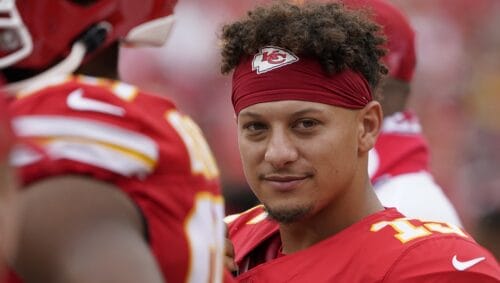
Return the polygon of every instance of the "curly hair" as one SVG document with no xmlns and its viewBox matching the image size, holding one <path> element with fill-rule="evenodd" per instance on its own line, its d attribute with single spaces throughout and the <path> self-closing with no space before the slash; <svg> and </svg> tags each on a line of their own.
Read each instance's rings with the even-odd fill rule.
<svg viewBox="0 0 500 283">
<path fill-rule="evenodd" d="M 221 53 L 222 57 L 221 72 L 226 75 L 238 65 L 242 57 L 256 54 L 261 47 L 272 45 L 285 48 L 295 53 L 316 58 L 328 74 L 339 72 L 347 68 L 360 73 L 366 78 L 371 87 L 375 89 L 383 74 L 387 74 L 387 68 L 380 62 L 380 58 L 385 55 L 386 51 L 382 46 L 385 42 L 385 38 L 382 34 L 380 26 L 370 21 L 364 11 L 349 10 L 339 3 L 310 3 L 303 5 L 298 5 L 282 2 L 268 6 L 262 6 L 250 11 L 244 19 L 223 26 L 221 35 L 222 45 Z"/>
</svg>

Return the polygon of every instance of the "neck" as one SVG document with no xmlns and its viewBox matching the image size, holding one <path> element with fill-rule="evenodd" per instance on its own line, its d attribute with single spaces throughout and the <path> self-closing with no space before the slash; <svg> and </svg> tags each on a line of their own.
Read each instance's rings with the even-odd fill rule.
<svg viewBox="0 0 500 283">
<path fill-rule="evenodd" d="M 119 48 L 119 44 L 120 43 L 116 42 L 102 50 L 98 53 L 94 55 L 77 70 L 76 73 L 96 77 L 102 77 L 112 79 L 118 79 L 118 64 Z"/>
<path fill-rule="evenodd" d="M 322 210 L 307 218 L 297 222 L 289 224 L 280 224 L 280 231 L 283 248 L 283 253 L 288 254 L 305 249 L 323 240 L 331 237 L 342 231 L 348 227 L 358 222 L 365 217 L 384 209 L 373 189 L 367 177 L 365 183 L 356 190 L 352 188 L 344 191 L 343 195 L 338 196 L 336 200 Z"/>
</svg>

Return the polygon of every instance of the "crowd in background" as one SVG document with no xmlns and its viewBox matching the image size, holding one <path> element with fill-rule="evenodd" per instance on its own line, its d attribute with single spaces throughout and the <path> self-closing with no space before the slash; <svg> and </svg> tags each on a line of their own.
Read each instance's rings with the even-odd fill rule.
<svg viewBox="0 0 500 283">
<path fill-rule="evenodd" d="M 500 122 L 497 115 L 500 109 L 500 55 L 499 51 L 500 41 L 500 2 L 495 0 L 392 0 L 394 4 L 405 11 L 416 30 L 418 63 L 412 90 L 411 106 L 419 116 L 430 145 L 432 159 L 431 169 L 438 182 L 455 205 L 466 228 L 478 232 L 477 224 L 487 215 L 498 215 L 500 204 Z M 222 24 L 241 15 L 256 4 L 266 0 L 241 0 L 237 1 L 207 0 L 182 0 L 176 7 L 176 24 L 167 45 L 160 49 L 125 50 L 120 67 L 122 78 L 149 90 L 168 93 L 184 111 L 193 116 L 204 131 L 217 159 L 222 175 L 228 213 L 237 212 L 250 206 L 255 201 L 244 180 L 236 140 L 236 122 L 230 102 L 230 77 L 224 77 L 218 72 L 219 60 L 217 34 Z M 499 219 L 488 219 L 493 222 Z"/>
</svg>

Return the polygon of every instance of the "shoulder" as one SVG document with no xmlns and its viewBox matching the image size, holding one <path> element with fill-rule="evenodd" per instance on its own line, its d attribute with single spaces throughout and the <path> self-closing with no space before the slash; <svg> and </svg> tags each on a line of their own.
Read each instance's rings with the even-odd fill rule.
<svg viewBox="0 0 500 283">
<path fill-rule="evenodd" d="M 16 135 L 30 142 L 41 151 L 19 149 L 14 156 L 14 163 L 18 166 L 30 165 L 46 157 L 40 154 L 42 152 L 59 161 L 74 162 L 92 166 L 109 173 L 127 177 L 149 175 L 158 163 L 161 147 L 160 142 L 169 138 L 180 144 L 180 139 L 168 122 L 166 114 L 176 112 L 175 107 L 167 100 L 142 93 L 134 86 L 114 81 L 85 77 L 72 77 L 66 80 L 40 88 L 19 98 L 10 105 L 13 118 L 13 127 Z"/>
<path fill-rule="evenodd" d="M 30 91 L 19 94 L 17 98 L 10 106 L 14 116 L 33 115 L 61 116 L 93 120 L 129 128 L 138 123 L 155 123 L 147 118 L 149 117 L 164 116 L 175 108 L 172 102 L 163 97 L 148 94 L 140 90 L 135 86 L 118 81 L 84 76 L 72 76 L 65 78 L 60 78 Z"/>
<path fill-rule="evenodd" d="M 429 280 L 438 280 L 438 282 L 500 282 L 500 269 L 496 260 L 487 250 L 471 240 L 451 235 L 446 236 L 442 235 L 436 237 L 428 238 L 413 245 L 404 251 L 394 264 L 386 276 L 386 282 L 426 282 Z"/>
<path fill-rule="evenodd" d="M 450 223 L 461 226 L 462 225 L 455 208 L 441 188 L 436 183 L 430 173 L 422 171 L 420 172 L 402 174 L 391 178 L 387 178 L 384 182 L 380 182 L 374 185 L 375 192 L 382 203 L 385 207 L 395 207 L 406 216 L 413 218 L 428 219 Z M 434 209 L 427 209 L 431 207 Z"/>
<path fill-rule="evenodd" d="M 385 231 L 386 239 L 392 232 L 392 237 L 397 240 L 386 241 L 385 248 L 388 254 L 393 253 L 394 259 L 385 276 L 385 282 L 428 282 L 425 280 L 442 280 L 438 282 L 497 282 L 500 278 L 500 270 L 496 259 L 485 249 L 479 245 L 466 233 L 460 228 L 452 224 L 422 221 L 404 218 L 388 221 L 384 221 L 372 224 L 372 232 Z M 481 279 L 485 281 L 476 281 Z"/>
</svg>

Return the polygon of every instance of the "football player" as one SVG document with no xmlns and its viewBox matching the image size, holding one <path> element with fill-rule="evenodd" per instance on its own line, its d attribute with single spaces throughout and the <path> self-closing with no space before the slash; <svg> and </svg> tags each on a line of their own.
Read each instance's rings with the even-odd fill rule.
<svg viewBox="0 0 500 283">
<path fill-rule="evenodd" d="M 237 266 L 238 282 L 404 282 L 408 283 L 435 282 L 465 283 L 470 282 L 500 282 L 500 268 L 495 258 L 459 227 L 453 224 L 407 218 L 396 209 L 382 206 L 374 191 L 368 173 L 368 153 L 374 146 L 382 124 L 382 107 L 372 96 L 387 69 L 381 62 L 384 52 L 380 28 L 360 12 L 347 9 L 340 3 L 298 5 L 279 3 L 269 6 L 257 7 L 245 17 L 225 26 L 222 31 L 222 72 L 233 71 L 231 99 L 237 119 L 239 148 L 246 179 L 262 205 L 228 218 L 230 239 L 234 245 L 234 258 Z"/>
<path fill-rule="evenodd" d="M 9 107 L 13 117 L 13 129 L 19 137 L 30 142 L 30 147 L 22 147 L 15 151 L 12 162 L 20 172 L 22 184 L 20 199 L 23 208 L 18 250 L 12 262 L 13 270 L 26 282 L 223 282 L 224 208 L 219 185 L 219 172 L 210 150 L 198 126 L 164 96 L 144 92 L 134 86 L 116 80 L 119 47 L 158 46 L 164 44 L 173 21 L 174 0 L 35 0 L 5 0 L 0 3 L 1 15 L 0 66 L 8 84 L 3 89 L 13 100 Z M 8 283 L 17 280 L 13 274 Z"/>
</svg>

